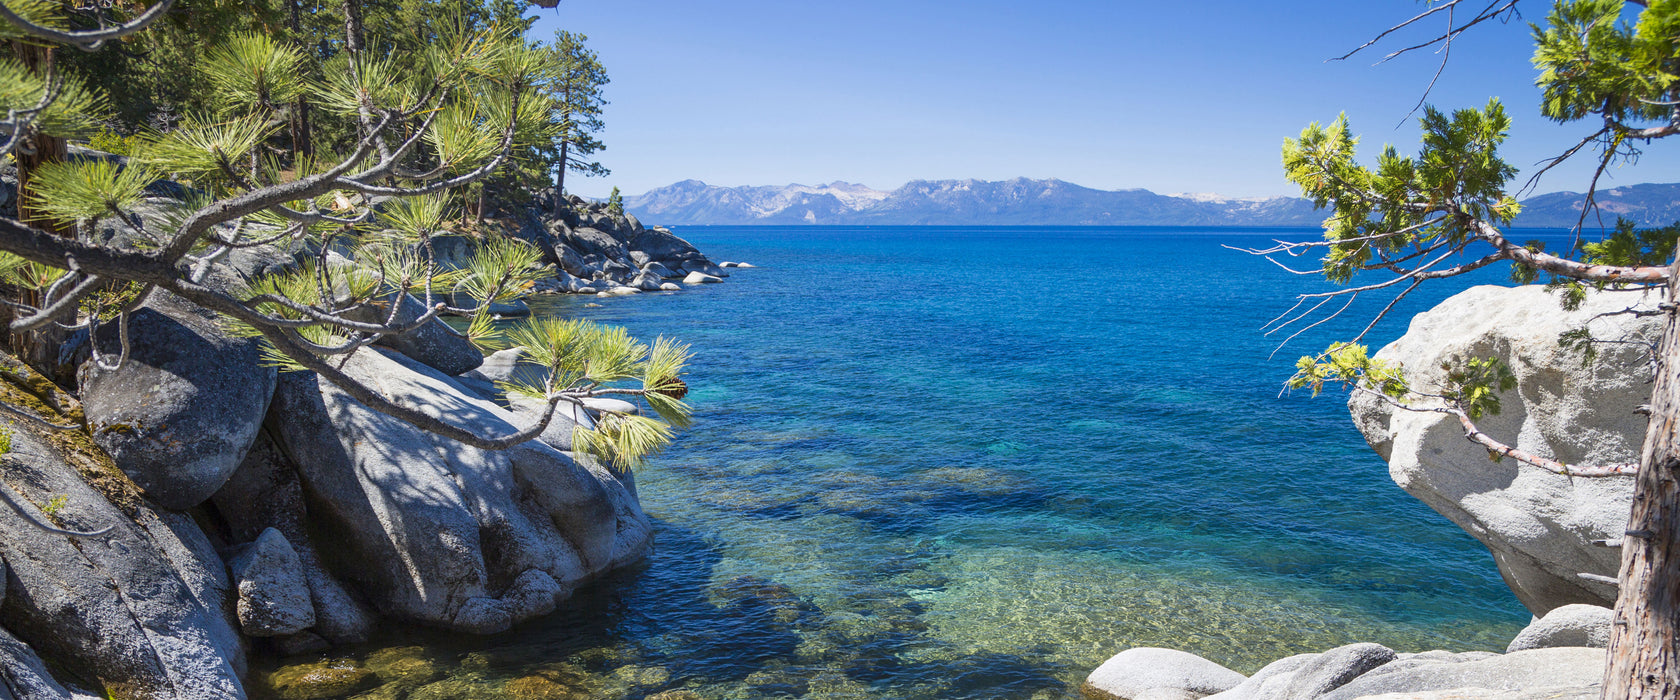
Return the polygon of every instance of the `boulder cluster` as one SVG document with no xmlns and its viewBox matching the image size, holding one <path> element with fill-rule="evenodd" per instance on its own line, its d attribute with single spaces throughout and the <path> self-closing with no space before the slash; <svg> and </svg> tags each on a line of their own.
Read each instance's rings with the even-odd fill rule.
<svg viewBox="0 0 1680 700">
<path fill-rule="evenodd" d="M 0 354 L 0 401 L 81 430 L 58 430 L 5 413 L 0 417 L 11 446 L 0 458 L 0 487 L 21 511 L 0 517 L 0 698 L 71 698 L 96 689 L 114 698 L 241 698 L 248 652 L 301 653 L 363 642 L 382 623 L 414 624 L 472 634 L 495 633 L 552 610 L 581 584 L 643 558 L 651 545 L 652 526 L 640 506 L 632 477 L 570 451 L 571 426 L 591 420 L 588 409 L 557 415 L 542 438 L 502 451 L 481 450 L 430 434 L 377 411 L 313 372 L 281 372 L 264 359 L 256 340 L 230 332 L 212 313 L 161 290 L 131 317 L 129 361 L 112 371 L 89 359 L 93 348 L 115 357 L 121 342 L 113 327 L 71 338 L 61 354 L 76 371 L 59 384 Z M 488 436 L 514 433 L 534 418 L 495 387 L 521 369 L 517 350 L 486 358 L 440 319 L 340 358 L 342 372 L 388 400 Z M 645 276 L 649 271 L 722 272 L 670 232 L 584 209 L 574 223 L 554 222 L 546 251 L 595 283 Z M 228 290 L 255 275 L 300 262 L 285 250 L 266 246 L 235 251 L 205 281 Z M 79 532 L 110 530 L 97 536 L 70 536 L 31 526 L 20 515 Z M 408 296 L 395 302 L 418 313 L 422 303 Z"/>
<path fill-rule="evenodd" d="M 1612 584 L 1620 565 L 1619 543 L 1629 519 L 1634 476 L 1571 477 L 1508 459 L 1491 461 L 1485 449 L 1467 440 L 1457 418 L 1442 413 L 1409 411 L 1373 395 L 1357 393 L 1348 402 L 1355 423 L 1376 453 L 1388 462 L 1394 482 L 1484 544 L 1513 593 L 1536 617 L 1500 655 L 1489 651 L 1402 653 L 1368 642 L 1277 660 L 1247 677 L 1184 651 L 1141 648 L 1124 650 L 1088 677 L 1087 696 L 1133 700 L 1204 698 L 1223 700 L 1350 700 L 1358 698 L 1598 699 L 1616 592 Z M 1413 318 L 1407 333 L 1374 356 L 1404 367 L 1413 388 L 1433 392 L 1447 364 L 1493 356 L 1510 368 L 1517 386 L 1501 395 L 1501 412 L 1478 419 L 1477 426 L 1492 437 L 1536 455 L 1579 466 L 1636 463 L 1647 425 L 1638 409 L 1650 397 L 1651 355 L 1662 332 L 1662 315 L 1636 313 L 1656 309 L 1656 293 L 1618 291 L 1592 292 L 1576 310 L 1563 310 L 1557 297 L 1538 286 L 1514 287 L 1474 287 Z M 1560 340 L 1565 332 L 1588 329 L 1592 348 Z"/>
<path fill-rule="evenodd" d="M 559 213 L 549 218 L 533 210 L 520 210 L 503 220 L 512 225 L 507 232 L 540 250 L 546 262 L 555 267 L 554 277 L 540 280 L 532 291 L 541 294 L 589 294 L 605 297 L 630 295 L 645 292 L 679 292 L 687 285 L 718 283 L 730 275 L 729 268 L 753 268 L 749 263 L 713 262 L 693 246 L 664 227 L 645 227 L 634 215 L 610 210 L 607 205 L 571 196 Z M 443 235 L 432 239 L 433 253 L 444 267 L 463 267 L 478 244 L 470 235 Z M 492 309 L 505 316 L 529 313 L 520 302 L 505 308 Z"/>
</svg>

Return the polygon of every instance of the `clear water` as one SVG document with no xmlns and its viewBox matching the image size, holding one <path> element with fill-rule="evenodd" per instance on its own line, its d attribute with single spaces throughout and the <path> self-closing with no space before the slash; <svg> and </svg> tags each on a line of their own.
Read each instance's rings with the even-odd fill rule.
<svg viewBox="0 0 1680 700">
<path fill-rule="evenodd" d="M 699 423 L 638 474 L 641 499 L 658 526 L 657 549 L 645 565 L 582 592 L 553 616 L 490 639 L 426 638 L 422 653 L 451 675 L 453 695 L 495 697 L 770 698 L 1076 698 L 1082 678 L 1110 655 L 1132 646 L 1179 647 L 1249 673 L 1273 658 L 1371 640 L 1403 651 L 1501 649 L 1530 617 L 1504 586 L 1487 552 L 1463 532 L 1400 490 L 1351 424 L 1341 396 L 1278 395 L 1296 357 L 1357 331 L 1387 299 L 1368 299 L 1268 359 L 1278 340 L 1258 331 L 1299 293 L 1326 285 L 1222 247 L 1315 236 L 1315 231 L 1135 228 L 717 228 L 680 231 L 715 260 L 743 260 L 761 266 L 681 293 L 607 299 L 546 297 L 537 312 L 579 316 L 693 343 L 690 385 Z M 1373 338 L 1377 346 L 1403 332 L 1405 319 L 1469 284 L 1455 279 L 1418 292 Z"/>
</svg>

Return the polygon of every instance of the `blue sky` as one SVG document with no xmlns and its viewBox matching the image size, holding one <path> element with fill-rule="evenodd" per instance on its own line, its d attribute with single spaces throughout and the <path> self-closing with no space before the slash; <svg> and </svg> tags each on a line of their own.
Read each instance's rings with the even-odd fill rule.
<svg viewBox="0 0 1680 700">
<path fill-rule="evenodd" d="M 1238 197 L 1299 194 L 1280 174 L 1281 140 L 1346 110 L 1368 153 L 1389 142 L 1411 152 L 1419 139 L 1414 119 L 1405 119 L 1439 65 L 1440 55 L 1421 51 L 1378 66 L 1374 62 L 1422 33 L 1404 35 L 1345 62 L 1326 62 L 1423 9 L 1414 0 L 1339 0 L 1166 2 L 1061 0 L 1030 2 L 886 0 L 817 3 L 800 0 L 563 0 L 555 10 L 537 10 L 533 38 L 547 39 L 557 27 L 586 34 L 610 76 L 601 161 L 614 172 L 606 178 L 568 177 L 569 191 L 602 197 L 615 185 L 630 195 L 690 177 L 718 185 L 817 184 L 841 179 L 888 190 L 914 179 L 1053 177 L 1100 189 L 1142 187 L 1158 192 L 1214 192 Z M 1527 21 L 1541 21 L 1549 4 L 1531 0 L 1522 22 L 1479 26 L 1457 42 L 1429 102 L 1447 108 L 1482 105 L 1490 95 L 1503 98 L 1516 122 L 1503 153 L 1527 176 L 1536 162 L 1566 149 L 1591 128 L 1553 125 L 1539 116 Z M 1657 143 L 1637 165 L 1613 168 L 1611 184 L 1680 181 L 1680 164 Z M 1581 190 L 1591 173 L 1586 160 L 1550 173 L 1537 191 Z"/>
</svg>

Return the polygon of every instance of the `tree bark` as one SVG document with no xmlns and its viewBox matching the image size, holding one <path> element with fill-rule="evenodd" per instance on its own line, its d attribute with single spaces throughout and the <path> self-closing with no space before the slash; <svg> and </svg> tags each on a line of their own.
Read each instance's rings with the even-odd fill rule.
<svg viewBox="0 0 1680 700">
<path fill-rule="evenodd" d="M 560 163 L 556 179 L 553 209 L 553 214 L 558 217 L 566 205 L 563 185 L 567 168 L 568 148 L 569 142 L 562 141 L 560 155 Z"/>
<path fill-rule="evenodd" d="M 313 155 L 313 148 L 311 139 L 309 113 L 309 103 L 303 96 L 299 96 L 292 104 L 289 125 L 292 138 L 294 172 L 302 165 L 299 161 Z M 306 51 L 308 47 L 304 46 L 301 21 L 301 0 L 290 0 L 290 9 L 289 28 L 293 42 Z"/>
<path fill-rule="evenodd" d="M 1680 697 L 1680 651 L 1676 647 L 1676 636 L 1680 629 L 1680 432 L 1680 323 L 1674 304 L 1680 297 L 1680 255 L 1670 268 L 1666 328 L 1659 352 L 1659 371 L 1653 388 L 1650 419 L 1642 452 L 1627 534 L 1624 538 L 1618 598 L 1611 632 L 1601 698 L 1608 700 L 1672 700 Z"/>
<path fill-rule="evenodd" d="M 66 160 L 68 156 L 67 139 L 33 130 L 24 146 L 12 153 L 17 169 L 17 198 L 18 220 L 37 229 L 61 236 L 72 235 L 71 229 L 41 215 L 33 205 L 33 175 L 41 166 Z M 53 323 L 33 331 L 7 334 L 12 354 L 53 380 L 62 383 L 66 370 L 58 365 L 59 349 L 66 337 L 65 332 Z M 13 44 L 14 54 L 34 75 L 43 76 L 50 72 L 54 59 L 53 48 L 16 40 Z M 18 300 L 33 307 L 42 304 L 41 292 L 22 290 Z"/>
</svg>

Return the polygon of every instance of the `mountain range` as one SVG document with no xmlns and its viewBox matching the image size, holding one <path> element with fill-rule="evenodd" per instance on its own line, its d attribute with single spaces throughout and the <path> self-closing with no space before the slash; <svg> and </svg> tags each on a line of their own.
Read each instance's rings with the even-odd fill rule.
<svg viewBox="0 0 1680 700">
<path fill-rule="evenodd" d="M 1318 226 L 1326 215 L 1305 198 L 1231 198 L 1208 194 L 1158 194 L 1145 189 L 1099 190 L 1055 179 L 1017 178 L 1005 181 L 960 180 L 912 181 L 893 191 L 876 190 L 863 185 L 838 181 L 823 185 L 718 187 L 690 179 L 623 199 L 625 208 L 642 220 L 669 225 L 823 224 L 828 225 L 1109 225 Z M 1596 199 L 1607 223 L 1622 215 L 1643 226 L 1667 225 L 1680 219 L 1680 184 L 1642 184 L 1600 190 Z M 1567 227 L 1576 224 L 1585 197 L 1581 193 L 1557 192 L 1527 198 L 1516 227 Z"/>
</svg>

